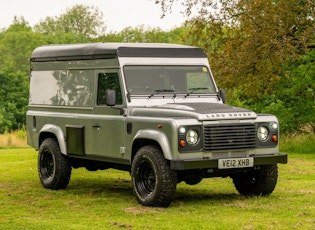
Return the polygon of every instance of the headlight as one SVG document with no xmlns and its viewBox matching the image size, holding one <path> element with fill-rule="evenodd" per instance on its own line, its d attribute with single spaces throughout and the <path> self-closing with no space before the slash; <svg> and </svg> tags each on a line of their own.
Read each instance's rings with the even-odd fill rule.
<svg viewBox="0 0 315 230">
<path fill-rule="evenodd" d="M 198 142 L 199 138 L 198 133 L 194 130 L 188 130 L 186 134 L 186 140 L 188 144 L 193 145 L 194 145 Z"/>
<path fill-rule="evenodd" d="M 202 138 L 203 134 L 201 125 L 192 125 L 188 126 L 182 126 L 178 127 L 178 149 L 180 153 L 197 152 L 202 151 L 203 144 L 203 140 Z"/>
<path fill-rule="evenodd" d="M 269 131 L 266 127 L 262 126 L 263 127 L 259 127 L 257 131 L 257 137 L 258 137 L 260 141 L 265 141 L 267 140 L 269 135 Z"/>
</svg>

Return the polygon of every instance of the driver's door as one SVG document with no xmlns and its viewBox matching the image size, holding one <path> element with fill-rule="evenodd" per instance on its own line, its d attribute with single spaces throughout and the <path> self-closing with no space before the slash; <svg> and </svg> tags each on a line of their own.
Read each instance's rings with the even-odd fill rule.
<svg viewBox="0 0 315 230">
<path fill-rule="evenodd" d="M 124 129 L 125 117 L 122 113 L 122 97 L 118 74 L 118 70 L 105 70 L 97 73 L 97 90 L 96 105 L 93 110 L 93 118 L 91 119 L 90 136 L 85 138 L 91 143 L 90 148 L 90 154 L 113 158 L 123 158 L 124 142 Z M 107 89 L 116 90 L 116 106 L 107 106 L 105 93 Z"/>
</svg>

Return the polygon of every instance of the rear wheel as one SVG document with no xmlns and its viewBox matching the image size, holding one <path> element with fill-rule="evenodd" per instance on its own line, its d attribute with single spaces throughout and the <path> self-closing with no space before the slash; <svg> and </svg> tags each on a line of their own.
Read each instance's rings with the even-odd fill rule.
<svg viewBox="0 0 315 230">
<path fill-rule="evenodd" d="M 259 195 L 263 196 L 270 195 L 273 191 L 274 190 L 277 183 L 278 171 L 277 165 L 264 165 L 259 167 L 261 168 L 258 170 L 249 171 L 245 173 L 240 173 L 233 176 L 232 176 L 235 187 L 239 193 L 244 195 L 251 196 L 259 196 Z"/>
<path fill-rule="evenodd" d="M 158 147 L 154 146 L 145 146 L 138 150 L 132 163 L 131 174 L 132 178 L 133 190 L 136 197 L 139 203 L 145 206 L 157 206 L 164 207 L 169 206 L 172 201 L 176 191 L 177 179 L 176 175 L 176 171 L 171 170 L 167 161 L 164 157 L 161 151 Z"/>
<path fill-rule="evenodd" d="M 38 171 L 41 183 L 46 188 L 55 190 L 62 189 L 66 188 L 70 180 L 71 172 L 72 168 L 68 158 L 61 153 L 58 143 L 55 138 L 46 138 L 42 143 L 39 150 L 38 159 Z"/>
</svg>

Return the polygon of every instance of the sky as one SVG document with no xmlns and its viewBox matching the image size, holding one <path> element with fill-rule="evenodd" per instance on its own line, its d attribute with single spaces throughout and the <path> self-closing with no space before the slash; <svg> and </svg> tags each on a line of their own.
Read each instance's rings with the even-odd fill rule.
<svg viewBox="0 0 315 230">
<path fill-rule="evenodd" d="M 165 31 L 167 31 L 181 25 L 185 20 L 184 16 L 180 13 L 181 9 L 180 5 L 178 5 L 173 9 L 172 13 L 167 13 L 165 17 L 161 20 L 161 14 L 162 14 L 160 6 L 155 4 L 155 0 L 45 0 L 9 0 L 3 1 L 0 2 L 0 29 L 8 28 L 12 23 L 15 15 L 18 17 L 23 16 L 26 21 L 32 26 L 33 26 L 43 20 L 48 16 L 52 17 L 59 16 L 66 12 L 67 8 L 72 8 L 74 5 L 81 4 L 88 6 L 96 6 L 103 14 L 106 27 L 106 32 L 119 32 L 127 27 L 135 27 L 143 25 L 147 28 L 156 28 L 158 27 Z"/>
</svg>

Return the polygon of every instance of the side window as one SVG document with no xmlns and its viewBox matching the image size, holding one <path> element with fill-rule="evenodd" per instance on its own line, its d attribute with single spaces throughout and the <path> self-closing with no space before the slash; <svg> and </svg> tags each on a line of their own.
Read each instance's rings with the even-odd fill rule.
<svg viewBox="0 0 315 230">
<path fill-rule="evenodd" d="M 120 86 L 119 82 L 118 73 L 99 73 L 98 77 L 98 81 L 97 100 L 97 105 L 105 105 L 106 103 L 106 96 L 105 92 L 110 89 L 116 91 L 116 104 L 122 104 L 122 98 Z"/>
</svg>

